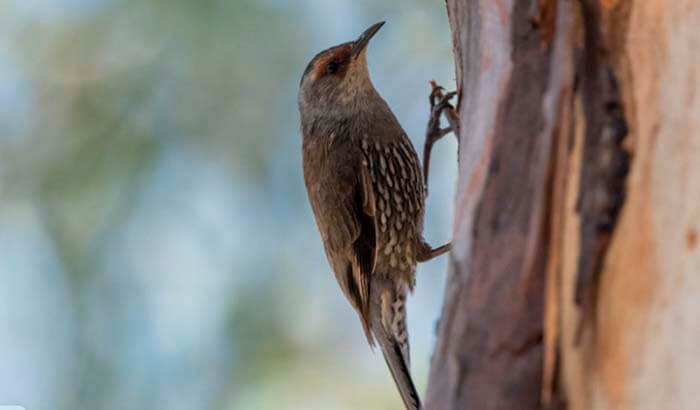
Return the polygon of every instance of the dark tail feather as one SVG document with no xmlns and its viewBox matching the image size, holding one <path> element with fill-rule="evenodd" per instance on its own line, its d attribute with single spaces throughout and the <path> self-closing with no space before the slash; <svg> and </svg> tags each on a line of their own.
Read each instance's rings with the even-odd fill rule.
<svg viewBox="0 0 700 410">
<path fill-rule="evenodd" d="M 407 410 L 420 410 L 421 406 L 420 399 L 413 383 L 407 363 L 404 358 L 399 344 L 391 338 L 386 338 L 384 334 L 377 338 L 381 347 L 384 357 Z"/>
</svg>

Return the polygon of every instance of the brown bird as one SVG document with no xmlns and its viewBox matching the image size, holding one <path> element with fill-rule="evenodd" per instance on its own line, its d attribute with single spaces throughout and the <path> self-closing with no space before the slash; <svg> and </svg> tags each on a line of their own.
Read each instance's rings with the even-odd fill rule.
<svg viewBox="0 0 700 410">
<path fill-rule="evenodd" d="M 425 190 L 418 157 L 409 139 L 389 107 L 379 94 L 370 79 L 366 56 L 367 44 L 385 22 L 380 22 L 367 29 L 357 40 L 341 44 L 321 52 L 311 60 L 302 76 L 298 98 L 303 138 L 303 172 L 309 198 L 324 245 L 326 254 L 341 289 L 358 314 L 370 346 L 378 342 L 406 408 L 412 410 L 421 409 L 420 401 L 410 374 L 409 345 L 406 323 L 405 303 L 407 292 L 414 288 L 416 263 L 428 260 L 449 251 L 449 244 L 433 249 L 423 238 Z"/>
</svg>

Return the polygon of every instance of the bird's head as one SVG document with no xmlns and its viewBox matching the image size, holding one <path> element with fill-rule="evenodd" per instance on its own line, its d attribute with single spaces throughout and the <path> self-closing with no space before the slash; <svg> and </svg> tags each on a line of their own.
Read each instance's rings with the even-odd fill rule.
<svg viewBox="0 0 700 410">
<path fill-rule="evenodd" d="M 336 110 L 345 111 L 356 109 L 358 104 L 362 104 L 363 97 L 369 96 L 376 92 L 370 79 L 367 65 L 366 52 L 367 45 L 371 39 L 384 24 L 384 22 L 380 22 L 373 25 L 363 32 L 356 40 L 344 43 L 327 49 L 317 54 L 308 64 L 302 76 L 299 93 L 299 106 L 302 116 L 319 111 L 327 112 Z"/>
</svg>

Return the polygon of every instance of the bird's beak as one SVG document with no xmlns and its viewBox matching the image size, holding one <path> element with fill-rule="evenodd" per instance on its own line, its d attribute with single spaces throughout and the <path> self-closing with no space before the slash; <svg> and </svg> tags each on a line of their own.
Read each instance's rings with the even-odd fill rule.
<svg viewBox="0 0 700 410">
<path fill-rule="evenodd" d="M 353 43 L 352 54 L 354 58 L 357 58 L 367 46 L 370 40 L 379 30 L 385 23 L 384 20 L 373 25 L 363 32 L 355 42 Z"/>
</svg>

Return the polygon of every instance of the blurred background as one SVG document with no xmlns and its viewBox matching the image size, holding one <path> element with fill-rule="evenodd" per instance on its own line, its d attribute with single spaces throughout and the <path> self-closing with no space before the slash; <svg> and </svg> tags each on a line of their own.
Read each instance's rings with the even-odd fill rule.
<svg viewBox="0 0 700 410">
<path fill-rule="evenodd" d="M 428 113 L 429 79 L 454 89 L 450 34 L 443 0 L 410 0 L 395 8 L 392 0 L 14 0 L 0 3 L 0 404 L 21 404 L 29 410 L 122 409 L 401 409 L 400 400 L 380 353 L 370 351 L 354 311 L 344 299 L 327 264 L 303 186 L 296 95 L 300 76 L 311 57 L 321 49 L 352 39 L 380 19 L 388 22 L 368 47 L 372 78 L 420 151 Z M 408 306 L 413 368 L 419 390 L 424 391 L 445 279 L 446 257 L 419 266 L 416 291 Z M 425 236 L 435 245 L 449 240 L 456 170 L 456 142 L 451 136 L 434 147 Z"/>
</svg>

